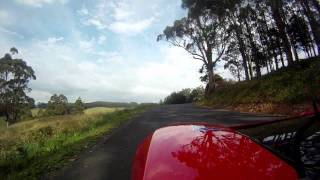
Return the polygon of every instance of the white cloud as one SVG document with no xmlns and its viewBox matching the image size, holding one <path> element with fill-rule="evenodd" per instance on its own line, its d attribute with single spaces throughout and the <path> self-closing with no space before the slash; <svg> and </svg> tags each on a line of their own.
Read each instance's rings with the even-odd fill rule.
<svg viewBox="0 0 320 180">
<path fill-rule="evenodd" d="M 130 10 L 130 8 L 129 4 L 122 2 L 120 2 L 118 3 L 113 6 L 114 8 L 114 15 L 113 15 L 115 19 L 115 20 L 119 21 L 126 20 L 131 17 L 134 13 Z"/>
<path fill-rule="evenodd" d="M 97 18 L 90 18 L 85 22 L 83 23 L 86 25 L 91 25 L 95 26 L 98 30 L 102 30 L 107 28 L 107 26 L 104 22 Z"/>
<path fill-rule="evenodd" d="M 64 4 L 68 2 L 68 0 L 14 0 L 18 3 L 29 6 L 34 7 L 40 8 L 44 5 L 47 4 L 59 3 Z"/>
<path fill-rule="evenodd" d="M 81 17 L 81 21 L 83 25 L 92 26 L 96 27 L 99 31 L 104 31 L 107 29 L 119 34 L 132 35 L 138 34 L 143 32 L 150 27 L 155 20 L 155 17 L 149 13 L 144 13 L 144 9 L 137 8 L 136 2 L 124 0 L 120 1 L 100 1 L 96 7 L 93 11 L 89 11 L 84 5 L 78 12 Z"/>
<path fill-rule="evenodd" d="M 174 47 L 160 47 L 160 51 L 164 55 L 162 61 L 156 61 L 138 64 L 134 63 L 130 58 L 116 52 L 100 52 L 100 59 L 98 60 L 87 58 L 89 54 L 73 44 L 64 40 L 64 43 L 56 43 L 48 44 L 48 40 L 44 41 L 38 41 L 19 49 L 21 57 L 26 60 L 28 64 L 32 66 L 36 72 L 37 80 L 31 82 L 31 88 L 34 90 L 29 94 L 38 101 L 46 102 L 50 96 L 55 93 L 63 93 L 73 102 L 79 95 L 86 101 L 104 100 L 113 101 L 157 102 L 173 91 L 189 87 L 195 87 L 201 84 L 199 80 L 199 75 L 197 71 L 200 65 L 182 50 Z M 96 47 L 92 44 L 85 47 Z M 60 38 L 50 38 L 54 40 Z"/>
<path fill-rule="evenodd" d="M 3 10 L 0 10 L 0 22 L 3 23 L 10 22 L 10 18 L 9 20 L 10 17 L 7 11 Z"/>
<path fill-rule="evenodd" d="M 201 63 L 193 59 L 182 49 L 175 47 L 163 47 L 159 50 L 163 53 L 163 61 L 146 63 L 144 66 L 138 68 L 137 73 L 137 77 L 138 81 L 137 85 L 133 90 L 134 93 L 141 94 L 145 94 L 156 97 L 160 99 L 167 95 L 173 91 L 182 90 L 180 89 L 194 87 L 201 85 L 201 83 L 199 79 L 200 75 L 198 71 L 201 66 Z"/>
<path fill-rule="evenodd" d="M 6 35 L 15 36 L 21 39 L 25 38 L 24 37 L 24 36 L 14 31 L 12 31 L 0 26 L 0 32 Z"/>
<path fill-rule="evenodd" d="M 89 14 L 89 10 L 84 6 L 77 12 L 81 15 L 88 15 Z"/>
<path fill-rule="evenodd" d="M 98 44 L 102 44 L 107 40 L 106 36 L 102 35 L 100 35 L 98 39 Z"/>
<path fill-rule="evenodd" d="M 47 41 L 49 45 L 50 44 L 54 44 L 62 41 L 65 39 L 62 37 L 49 37 Z"/>
<path fill-rule="evenodd" d="M 128 34 L 128 35 L 140 33 L 147 29 L 151 25 L 154 20 L 154 18 L 152 17 L 150 18 L 138 21 L 132 22 L 128 21 L 118 21 L 111 24 L 110 27 L 111 30 L 117 33 L 124 34 Z"/>
<path fill-rule="evenodd" d="M 11 25 L 15 23 L 15 18 L 11 13 L 4 9 L 0 9 L 0 26 L 4 26 Z"/>
<path fill-rule="evenodd" d="M 158 20 L 154 14 L 165 8 L 161 4 L 171 4 L 172 0 L 120 0 L 99 0 L 87 7 L 84 4 L 77 14 L 83 24 L 96 28 L 100 32 L 83 30 L 77 26 L 75 20 L 71 15 L 67 25 L 71 27 L 57 36 L 56 29 L 49 28 L 42 22 L 34 20 L 33 26 L 40 26 L 34 32 L 35 36 L 29 39 L 28 35 L 23 42 L 15 37 L 19 33 L 9 32 L 10 28 L 0 29 L 0 53 L 4 55 L 13 45 L 18 48 L 20 57 L 26 60 L 35 70 L 37 80 L 31 82 L 32 91 L 30 95 L 38 101 L 46 102 L 53 93 L 63 93 L 72 101 L 80 96 L 86 101 L 104 100 L 111 101 L 121 101 L 156 102 L 173 91 L 188 87 L 195 87 L 200 85 L 198 70 L 200 66 L 198 62 L 192 59 L 181 49 L 169 47 L 167 43 L 163 46 L 155 41 L 154 33 L 150 27 L 154 25 L 159 26 Z M 46 4 L 63 3 L 67 1 L 51 0 L 28 0 L 22 3 L 35 7 L 41 7 Z M 134 35 L 139 33 L 143 35 L 138 39 L 122 35 Z M 69 7 L 61 7 L 67 12 L 74 12 Z M 171 19 L 176 19 L 176 15 L 170 15 Z M 161 21 L 160 26 L 169 24 Z M 24 25 L 29 29 L 30 24 Z M 159 6 L 152 6 L 155 2 Z M 20 28 L 18 32 L 24 33 Z M 117 32 L 115 34 L 108 31 Z"/>
<path fill-rule="evenodd" d="M 94 47 L 95 43 L 95 40 L 94 39 L 88 40 L 81 39 L 77 42 L 79 42 L 79 48 L 87 53 L 93 52 Z"/>
</svg>

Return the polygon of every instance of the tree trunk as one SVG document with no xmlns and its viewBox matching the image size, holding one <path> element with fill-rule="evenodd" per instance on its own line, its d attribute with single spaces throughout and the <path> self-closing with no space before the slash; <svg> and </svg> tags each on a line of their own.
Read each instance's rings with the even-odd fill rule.
<svg viewBox="0 0 320 180">
<path fill-rule="evenodd" d="M 284 67 L 285 67 L 283 55 L 281 44 L 280 40 L 281 39 L 277 38 L 277 44 L 280 56 L 280 60 L 283 68 Z"/>
<path fill-rule="evenodd" d="M 10 122 L 10 118 L 7 107 L 6 110 L 6 114 L 5 112 L 6 118 L 6 123 L 8 129 Z"/>
<path fill-rule="evenodd" d="M 296 49 L 294 46 L 295 45 L 292 45 L 292 49 L 294 53 L 295 60 L 298 61 L 299 61 L 299 57 Z"/>
<path fill-rule="evenodd" d="M 242 57 L 243 63 L 242 63 L 244 68 L 245 74 L 245 78 L 246 80 L 250 80 L 248 68 L 248 62 L 247 57 L 245 51 L 245 46 L 243 40 L 241 36 L 240 31 L 241 30 L 239 26 L 237 26 L 237 29 L 235 31 L 239 47 L 239 51 L 240 51 Z"/>
<path fill-rule="evenodd" d="M 275 57 L 274 61 L 275 61 L 276 70 L 280 69 L 279 68 L 278 60 L 276 56 Z"/>
<path fill-rule="evenodd" d="M 301 4 L 304 10 L 305 14 L 307 17 L 310 24 L 311 30 L 314 37 L 314 39 L 316 43 L 318 51 L 318 55 L 320 52 L 320 26 L 316 19 L 314 14 L 311 9 L 307 0 L 301 0 Z"/>
<path fill-rule="evenodd" d="M 320 5 L 318 0 L 312 0 L 313 5 L 315 6 L 317 10 L 319 15 L 320 15 Z"/>
<path fill-rule="evenodd" d="M 238 82 L 242 81 L 241 80 L 240 68 L 241 67 L 237 66 L 237 72 Z"/>
<path fill-rule="evenodd" d="M 281 37 L 281 38 L 283 41 L 284 50 L 287 58 L 288 64 L 289 65 L 293 64 L 293 58 L 289 41 L 286 30 L 286 25 L 282 18 L 282 0 L 272 0 L 272 4 L 271 7 L 273 19 L 274 19 L 277 27 L 280 33 Z"/>
<path fill-rule="evenodd" d="M 207 48 L 209 49 L 206 53 L 207 62 L 207 66 L 205 67 L 207 67 L 208 83 L 206 89 L 206 96 L 207 96 L 213 93 L 215 89 L 215 81 L 213 69 L 214 67 L 212 60 L 212 53 L 211 48 Z"/>
<path fill-rule="evenodd" d="M 251 31 L 251 28 L 246 20 L 244 22 L 248 35 L 247 37 L 249 40 L 251 48 L 251 52 L 255 53 L 258 51 L 258 47 L 257 49 L 255 42 L 254 44 L 253 35 Z M 261 77 L 261 67 L 259 61 L 261 60 L 254 58 L 257 56 L 253 56 L 251 57 L 256 59 L 253 59 L 253 61 L 255 64 L 257 77 Z M 252 78 L 252 74 L 251 72 L 251 76 Z"/>
<path fill-rule="evenodd" d="M 248 65 L 249 71 L 250 79 L 253 79 L 254 78 L 253 73 L 253 71 L 251 59 L 248 59 Z"/>
<path fill-rule="evenodd" d="M 316 56 L 316 52 L 313 44 L 311 46 L 312 51 L 314 56 Z"/>
</svg>

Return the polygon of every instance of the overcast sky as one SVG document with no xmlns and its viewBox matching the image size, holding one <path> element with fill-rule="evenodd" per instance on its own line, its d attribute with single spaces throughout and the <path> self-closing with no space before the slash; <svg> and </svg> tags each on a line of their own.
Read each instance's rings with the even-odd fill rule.
<svg viewBox="0 0 320 180">
<path fill-rule="evenodd" d="M 186 12 L 180 6 L 182 0 L 45 0 L 0 0 L 0 56 L 4 55 L 14 45 L 20 52 L 18 56 L 22 58 L 35 69 L 37 79 L 29 85 L 33 89 L 30 95 L 38 102 L 47 102 L 52 93 L 63 93 L 72 101 L 79 96 L 88 102 L 97 100 L 129 102 L 133 101 L 140 102 L 157 102 L 173 91 L 189 87 L 195 87 L 200 85 L 198 69 L 202 66 L 181 49 L 173 47 L 165 42 L 157 42 L 156 37 L 167 25 L 171 25 L 175 20 L 185 16 Z"/>
</svg>

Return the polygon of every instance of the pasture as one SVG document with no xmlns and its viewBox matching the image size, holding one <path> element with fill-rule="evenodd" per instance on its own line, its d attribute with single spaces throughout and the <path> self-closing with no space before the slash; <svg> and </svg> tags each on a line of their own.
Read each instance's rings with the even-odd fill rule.
<svg viewBox="0 0 320 180">
<path fill-rule="evenodd" d="M 46 117 L 40 117 L 32 120 L 20 122 L 12 125 L 6 128 L 5 122 L 1 119 L 0 126 L 0 179 L 28 177 L 32 178 L 42 174 L 44 172 L 52 170 L 66 161 L 68 157 L 75 154 L 82 149 L 87 147 L 100 137 L 104 135 L 144 110 L 144 106 L 131 109 L 117 108 L 89 108 L 82 114 Z"/>
</svg>

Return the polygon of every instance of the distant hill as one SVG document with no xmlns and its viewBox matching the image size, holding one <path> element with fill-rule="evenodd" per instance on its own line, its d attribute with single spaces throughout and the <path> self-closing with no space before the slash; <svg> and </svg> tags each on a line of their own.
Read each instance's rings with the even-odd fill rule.
<svg viewBox="0 0 320 180">
<path fill-rule="evenodd" d="M 134 107 L 139 105 L 138 103 L 134 102 L 127 103 L 119 102 L 109 102 L 101 101 L 98 101 L 94 102 L 86 103 L 84 104 L 86 108 L 99 107 Z"/>
<path fill-rule="evenodd" d="M 99 107 L 135 107 L 139 105 L 138 103 L 134 102 L 127 103 L 121 102 L 112 102 L 100 101 L 96 101 L 94 102 L 84 103 L 84 105 L 86 108 Z M 38 103 L 37 106 L 39 108 L 46 108 L 48 104 L 46 103 Z M 74 103 L 70 103 L 71 106 Z"/>
</svg>

